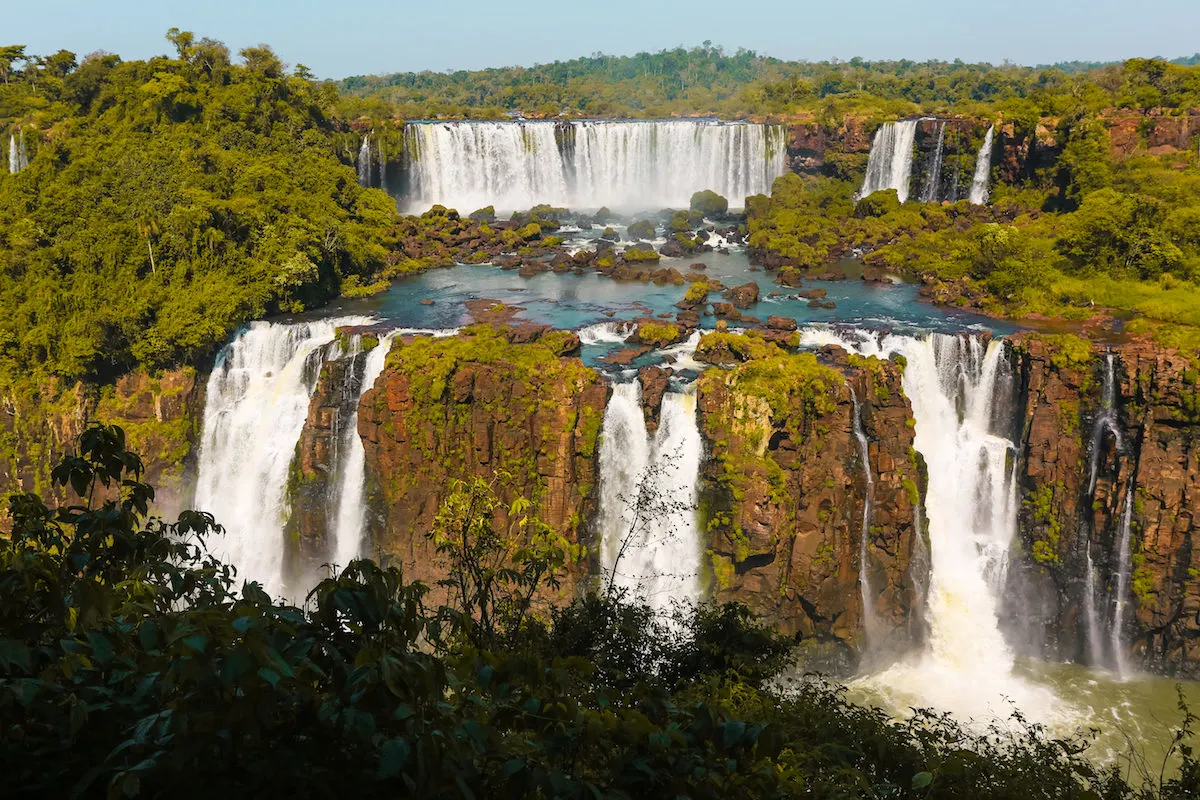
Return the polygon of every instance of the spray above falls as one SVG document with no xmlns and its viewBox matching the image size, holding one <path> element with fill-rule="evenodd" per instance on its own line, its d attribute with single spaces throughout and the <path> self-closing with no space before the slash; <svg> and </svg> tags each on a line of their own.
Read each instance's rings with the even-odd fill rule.
<svg viewBox="0 0 1200 800">
<path fill-rule="evenodd" d="M 692 193 L 709 188 L 727 198 L 732 207 L 740 207 L 748 195 L 770 192 L 772 182 L 786 171 L 785 130 L 782 126 L 697 120 L 661 121 L 500 122 L 445 122 L 409 124 L 404 131 L 407 189 L 400 203 L 411 211 L 422 211 L 437 203 L 464 212 L 491 205 L 499 209 L 520 210 L 544 203 L 577 209 L 607 207 L 629 211 L 688 206 Z"/>
</svg>

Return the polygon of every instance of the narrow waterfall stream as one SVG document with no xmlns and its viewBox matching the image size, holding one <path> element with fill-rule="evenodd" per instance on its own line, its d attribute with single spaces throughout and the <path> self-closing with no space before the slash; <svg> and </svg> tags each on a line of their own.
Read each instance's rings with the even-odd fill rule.
<svg viewBox="0 0 1200 800">
<path fill-rule="evenodd" d="M 989 197 L 990 173 L 995 130 L 994 126 L 990 126 L 986 134 L 977 158 L 973 179 L 969 193 L 969 202 L 978 205 L 987 204 Z"/>
<path fill-rule="evenodd" d="M 1114 543 L 1115 583 L 1113 619 L 1110 635 L 1114 666 L 1117 674 L 1123 678 L 1129 674 L 1128 658 L 1123 641 L 1123 634 L 1129 605 L 1132 520 L 1134 500 L 1134 482 L 1131 477 L 1125 499 L 1119 531 Z"/>
<path fill-rule="evenodd" d="M 929 169 L 921 199 L 926 202 L 932 202 L 939 199 L 938 193 L 944 160 L 946 120 L 938 120 L 938 126 L 937 143 L 933 159 Z"/>
<path fill-rule="evenodd" d="M 697 483 L 703 446 L 696 420 L 695 394 L 669 392 L 663 397 L 658 430 L 652 437 L 647 431 L 640 399 L 640 385 L 635 381 L 616 385 L 603 420 L 600 457 L 601 486 L 600 513 L 603 563 L 614 585 L 643 600 L 659 612 L 668 612 L 676 601 L 695 601 L 699 594 L 700 545 L 696 521 Z"/>
<path fill-rule="evenodd" d="M 365 534 L 366 492 L 365 451 L 358 430 L 358 403 L 356 401 L 354 414 L 341 428 L 341 447 L 338 460 L 338 479 L 337 501 L 333 527 L 333 563 L 342 568 L 362 554 L 362 542 Z M 392 340 L 397 335 L 393 332 L 380 338 L 377 346 L 366 355 L 359 387 L 358 399 L 371 388 L 383 370 Z"/>
<path fill-rule="evenodd" d="M 289 468 L 308 413 L 309 400 L 318 380 L 324 347 L 333 342 L 339 326 L 369 324 L 369 318 L 347 318 L 297 324 L 253 323 L 221 351 L 208 383 L 202 431 L 195 508 L 215 514 L 227 532 L 210 544 L 215 553 L 239 568 L 239 579 L 261 582 L 267 591 L 278 595 L 288 590 L 283 579 L 283 529 L 287 515 L 285 495 Z"/>
<path fill-rule="evenodd" d="M 860 544 L 860 566 L 859 575 L 863 609 L 863 623 L 868 647 L 879 641 L 880 623 L 875 606 L 876 598 L 871 588 L 868 552 L 874 496 L 874 480 L 869 457 L 869 444 L 863 427 L 861 405 L 851 386 L 850 391 L 853 404 L 853 431 L 859 446 L 863 467 L 865 483 L 865 492 Z"/>
</svg>

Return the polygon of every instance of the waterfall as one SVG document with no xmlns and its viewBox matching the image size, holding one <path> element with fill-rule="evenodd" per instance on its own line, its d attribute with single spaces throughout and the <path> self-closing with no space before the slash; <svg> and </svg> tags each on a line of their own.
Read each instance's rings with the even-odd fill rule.
<svg viewBox="0 0 1200 800">
<path fill-rule="evenodd" d="M 624 342 L 635 332 L 637 327 L 636 323 L 627 321 L 608 321 L 584 327 L 577 331 L 581 344 L 585 346 L 600 344 L 612 344 Z"/>
<path fill-rule="evenodd" d="M 293 455 L 307 416 L 310 397 L 319 376 L 325 346 L 334 340 L 338 326 L 370 323 L 362 317 L 287 325 L 262 322 L 253 323 L 220 352 L 208 381 L 201 439 L 199 471 L 195 501 L 196 508 L 214 514 L 227 532 L 210 544 L 215 554 L 237 567 L 241 578 L 262 583 L 267 591 L 277 595 L 286 589 L 282 573 L 287 478 Z"/>
<path fill-rule="evenodd" d="M 603 419 L 600 459 L 601 483 L 600 517 L 603 561 L 614 585 L 643 600 L 659 612 L 669 612 L 673 601 L 694 601 L 699 595 L 700 542 L 696 522 L 697 482 L 703 447 L 696 420 L 695 394 L 667 393 L 663 398 L 659 427 L 653 439 L 647 433 L 640 401 L 640 387 L 637 381 L 616 385 Z"/>
<path fill-rule="evenodd" d="M 932 202 L 938 200 L 938 191 L 944 158 L 945 121 L 941 119 L 938 123 L 938 137 L 934 156 L 928 173 L 924 190 L 921 199 L 926 202 Z"/>
<path fill-rule="evenodd" d="M 24 139 L 23 130 L 18 134 L 10 134 L 9 161 L 9 170 L 10 174 L 16 174 L 28 166 L 28 158 Z"/>
<path fill-rule="evenodd" d="M 895 707 L 932 707 L 984 722 L 997 716 L 1008 717 L 1012 703 L 1026 715 L 1039 721 L 1062 718 L 1066 710 L 1054 694 L 1013 674 L 1015 658 L 1000 629 L 998 612 L 1007 577 L 1009 551 L 1017 531 L 1017 449 L 1012 439 L 1016 410 L 1010 398 L 1013 382 L 1006 344 L 999 340 L 932 334 L 922 338 L 861 332 L 844 335 L 829 329 L 811 329 L 802 334 L 802 345 L 810 347 L 833 343 L 861 355 L 904 355 L 903 388 L 911 403 L 916 424 L 914 446 L 924 457 L 929 474 L 924 513 L 928 525 L 930 577 L 924 617 L 930 631 L 924 653 L 915 661 L 903 661 L 860 681 Z"/>
<path fill-rule="evenodd" d="M 1103 435 L 1106 430 L 1111 433 L 1119 451 L 1123 446 L 1123 441 L 1117 422 L 1113 353 L 1109 351 L 1106 355 L 1105 368 L 1102 385 L 1102 401 L 1101 410 L 1093 427 L 1090 448 L 1090 464 L 1088 488 L 1087 493 L 1093 500 L 1098 476 L 1099 461 Z"/>
<path fill-rule="evenodd" d="M 1095 667 L 1103 663 L 1103 649 L 1100 634 L 1100 621 L 1096 601 L 1096 579 L 1094 563 L 1091 553 L 1091 542 L 1090 537 L 1086 542 L 1085 548 L 1086 570 L 1085 603 L 1084 607 L 1089 663 Z"/>
<path fill-rule="evenodd" d="M 863 622 L 867 645 L 878 642 L 878 635 L 881 629 L 875 607 L 875 597 L 870 586 L 868 559 L 868 551 L 874 491 L 874 481 L 869 458 L 869 444 L 862 424 L 860 404 L 852 387 L 849 387 L 853 404 L 853 432 L 859 446 L 865 478 L 864 506 L 860 545 L 860 569 L 859 574 L 863 608 Z"/>
<path fill-rule="evenodd" d="M 1128 676 L 1128 662 L 1122 639 L 1129 600 L 1131 555 L 1132 517 L 1134 501 L 1134 481 L 1131 475 L 1126 497 L 1119 532 L 1114 545 L 1117 550 L 1114 554 L 1116 569 L 1115 599 L 1111 632 L 1111 643 L 1116 671 L 1122 677 Z"/>
<path fill-rule="evenodd" d="M 370 133 L 363 136 L 356 162 L 357 174 L 358 182 L 361 186 L 368 187 L 372 186 L 372 152 L 370 138 Z"/>
<path fill-rule="evenodd" d="M 858 196 L 864 198 L 875 192 L 895 188 L 902 203 L 908 199 L 913 157 L 913 145 L 919 119 L 885 123 L 876 131 L 871 147 L 865 179 Z"/>
<path fill-rule="evenodd" d="M 973 179 L 969 194 L 969 202 L 973 204 L 986 204 L 989 199 L 989 182 L 994 136 L 994 125 L 989 127 L 978 155 Z"/>
<path fill-rule="evenodd" d="M 773 181 L 787 170 L 783 129 L 779 126 L 697 120 L 675 121 L 494 122 L 414 123 L 405 127 L 405 149 L 409 188 L 405 206 L 414 212 L 439 203 L 465 212 L 489 205 L 508 210 L 524 210 L 541 203 L 580 209 L 606 206 L 627 211 L 687 207 L 693 192 L 710 188 L 728 199 L 731 207 L 740 207 L 748 194 L 769 193 Z"/>
<path fill-rule="evenodd" d="M 366 491 L 365 450 L 358 432 L 358 401 L 373 386 L 383 370 L 395 332 L 380 337 L 378 345 L 367 354 L 358 383 L 358 393 L 351 418 L 339 432 L 338 483 L 336 512 L 333 518 L 333 562 L 341 568 L 361 555 L 361 546 L 365 535 Z"/>
</svg>

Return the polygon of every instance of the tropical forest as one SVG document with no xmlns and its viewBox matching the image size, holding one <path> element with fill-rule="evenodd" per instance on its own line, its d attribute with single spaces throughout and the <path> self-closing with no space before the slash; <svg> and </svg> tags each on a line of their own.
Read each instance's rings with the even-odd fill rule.
<svg viewBox="0 0 1200 800">
<path fill-rule="evenodd" d="M 0 399 L 0 796 L 18 798 L 1006 798 L 1172 800 L 1200 797 L 1200 54 L 1022 65 L 948 60 L 790 60 L 712 43 L 496 68 L 321 76 L 265 44 L 240 48 L 173 26 L 146 57 L 7 44 L 20 30 L 0 34 Z"/>
</svg>

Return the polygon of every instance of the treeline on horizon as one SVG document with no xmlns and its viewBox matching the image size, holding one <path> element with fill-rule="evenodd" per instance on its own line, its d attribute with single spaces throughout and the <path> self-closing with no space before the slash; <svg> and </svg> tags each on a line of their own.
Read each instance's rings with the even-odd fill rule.
<svg viewBox="0 0 1200 800">
<path fill-rule="evenodd" d="M 884 111 L 945 111 L 948 107 L 1032 100 L 1048 115 L 1056 114 L 1055 96 L 1086 94 L 1091 107 L 1152 107 L 1186 109 L 1200 105 L 1200 79 L 1188 68 L 1200 63 L 1200 54 L 1171 61 L 1158 58 L 1110 62 L 1068 62 L 1047 66 L 907 60 L 784 61 L 741 48 L 730 54 L 706 41 L 702 46 L 623 56 L 601 54 L 529 67 L 506 67 L 441 73 L 429 71 L 350 77 L 338 83 L 343 92 L 366 99 L 361 109 L 372 116 L 390 113 L 402 118 L 453 117 L 492 118 L 518 113 L 544 117 L 643 117 L 708 114 L 729 117 Z"/>
</svg>

